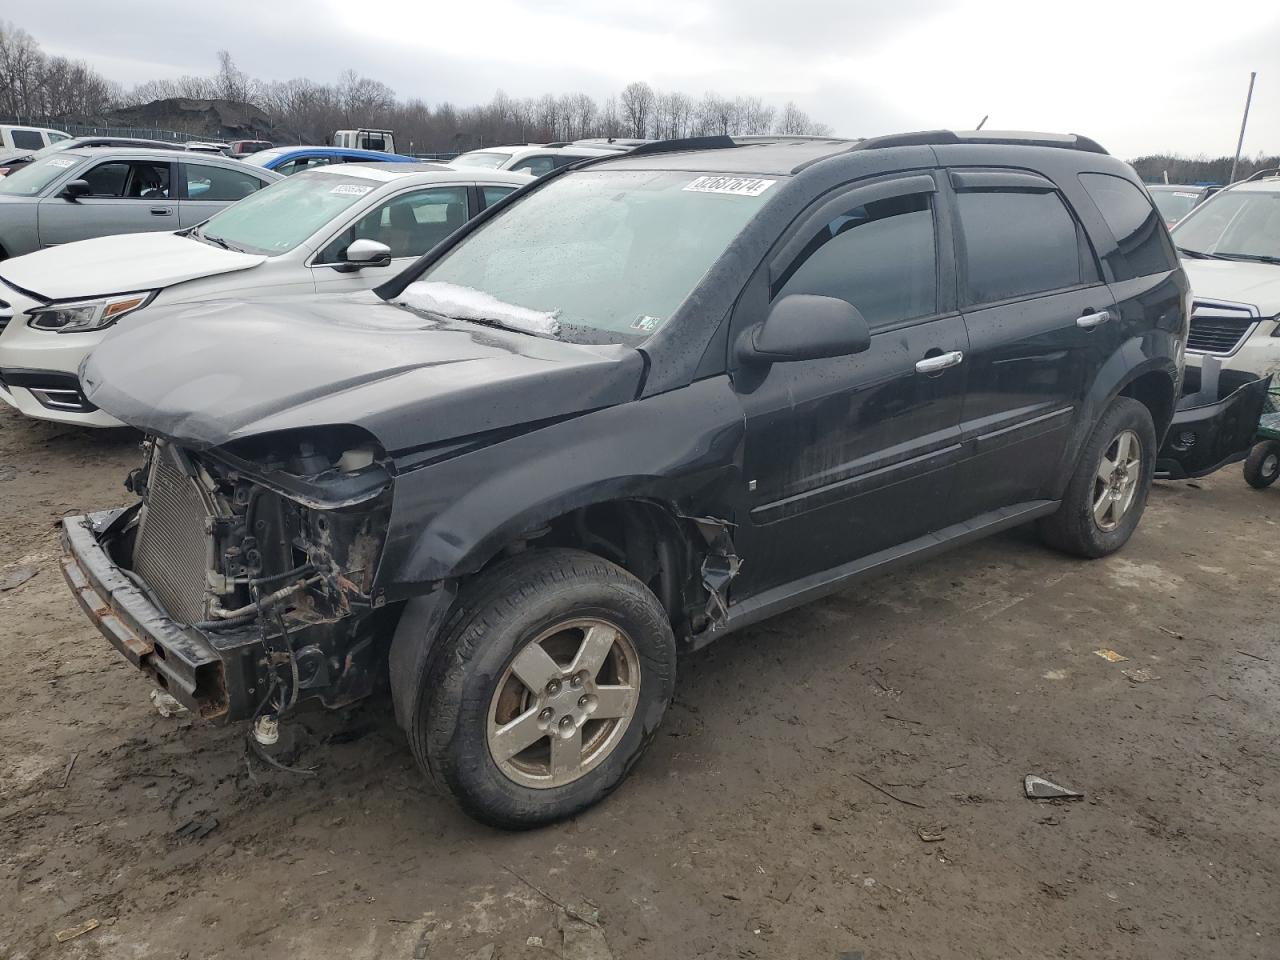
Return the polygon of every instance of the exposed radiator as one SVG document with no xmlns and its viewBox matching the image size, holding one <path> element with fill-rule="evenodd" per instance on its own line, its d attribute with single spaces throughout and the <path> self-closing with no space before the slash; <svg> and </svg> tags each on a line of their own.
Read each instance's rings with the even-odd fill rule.
<svg viewBox="0 0 1280 960">
<path fill-rule="evenodd" d="M 133 559 L 133 570 L 143 580 L 173 619 L 183 623 L 193 623 L 206 619 L 207 575 L 211 552 L 211 536 L 207 531 L 210 510 L 197 484 L 179 466 L 171 449 L 167 445 L 158 447 L 153 457 L 145 506 L 140 518 Z"/>
</svg>

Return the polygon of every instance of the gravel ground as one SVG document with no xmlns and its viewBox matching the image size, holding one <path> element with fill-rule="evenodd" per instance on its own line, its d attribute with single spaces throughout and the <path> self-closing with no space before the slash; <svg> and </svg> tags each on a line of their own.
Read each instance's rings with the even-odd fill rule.
<svg viewBox="0 0 1280 960">
<path fill-rule="evenodd" d="M 127 501 L 121 481 L 136 459 L 136 435 L 37 424 L 0 409 L 0 581 L 25 564 L 38 572 L 0 598 L 0 957 L 257 958 L 775 958 L 1273 958 L 1280 955 L 1280 803 L 1274 579 L 1280 491 L 1251 491 L 1234 467 L 1198 484 L 1158 484 L 1139 532 L 1118 557 L 1077 562 L 1041 548 L 1029 531 L 1015 531 L 777 618 L 686 659 L 665 728 L 627 782 L 602 806 L 560 826 L 514 835 L 470 822 L 419 774 L 385 703 L 338 714 L 309 713 L 292 725 L 309 778 L 247 760 L 243 731 L 160 716 L 148 699 L 149 685 L 84 620 L 58 575 L 56 523 L 63 514 Z M 1025 774 L 1039 773 L 1085 792 L 1082 802 L 1031 802 L 1021 794 Z M 175 832 L 190 821 L 217 826 L 201 838 Z M 94 920 L 98 927 L 60 943 L 55 935 Z M 1094 653 L 1105 647 L 1130 658 L 1114 664 Z"/>
</svg>

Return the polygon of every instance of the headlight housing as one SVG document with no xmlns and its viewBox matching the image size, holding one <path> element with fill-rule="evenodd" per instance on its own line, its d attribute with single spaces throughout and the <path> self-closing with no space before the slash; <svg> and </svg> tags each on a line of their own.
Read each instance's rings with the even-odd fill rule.
<svg viewBox="0 0 1280 960">
<path fill-rule="evenodd" d="M 107 327 L 126 315 L 147 306 L 159 291 L 152 290 L 87 300 L 53 303 L 27 311 L 29 326 L 35 329 L 64 333 L 92 331 Z"/>
</svg>

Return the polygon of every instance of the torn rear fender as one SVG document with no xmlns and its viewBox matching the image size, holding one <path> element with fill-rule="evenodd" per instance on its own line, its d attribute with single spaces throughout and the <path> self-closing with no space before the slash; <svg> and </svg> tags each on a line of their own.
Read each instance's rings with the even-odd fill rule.
<svg viewBox="0 0 1280 960">
<path fill-rule="evenodd" d="M 1189 479 L 1208 475 L 1225 466 L 1245 459 L 1254 441 L 1272 377 L 1266 377 L 1246 383 L 1224 399 L 1214 403 L 1190 406 L 1203 398 L 1203 393 L 1184 397 L 1175 413 L 1156 462 L 1156 477 L 1168 479 Z"/>
</svg>

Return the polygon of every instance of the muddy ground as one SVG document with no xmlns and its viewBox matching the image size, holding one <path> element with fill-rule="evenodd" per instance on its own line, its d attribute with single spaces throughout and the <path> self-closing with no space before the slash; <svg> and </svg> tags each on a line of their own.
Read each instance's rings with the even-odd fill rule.
<svg viewBox="0 0 1280 960">
<path fill-rule="evenodd" d="M 0 957 L 243 958 L 774 958 L 1273 958 L 1280 955 L 1279 649 L 1275 637 L 1280 491 L 1251 491 L 1235 467 L 1199 484 L 1158 484 L 1139 533 L 1120 556 L 1086 563 L 1045 551 L 1026 530 L 1011 533 L 780 617 L 686 660 L 663 732 L 627 782 L 605 804 L 559 827 L 513 835 L 474 824 L 420 776 L 388 710 L 376 703 L 343 715 L 309 715 L 296 725 L 310 779 L 246 760 L 243 731 L 160 716 L 148 699 L 149 685 L 83 619 L 56 572 L 56 522 L 63 513 L 126 502 L 121 480 L 136 458 L 136 436 L 32 423 L 0 410 L 0 578 L 27 563 L 39 572 L 0 600 Z M 1079 803 L 1033 803 L 1021 795 L 1026 773 L 1040 773 L 1086 792 Z M 186 823 L 218 824 L 201 839 L 174 833 Z M 59 944 L 54 936 L 93 920 L 97 928 Z M 1103 647 L 1131 658 L 1114 664 L 1093 652 Z"/>
</svg>

